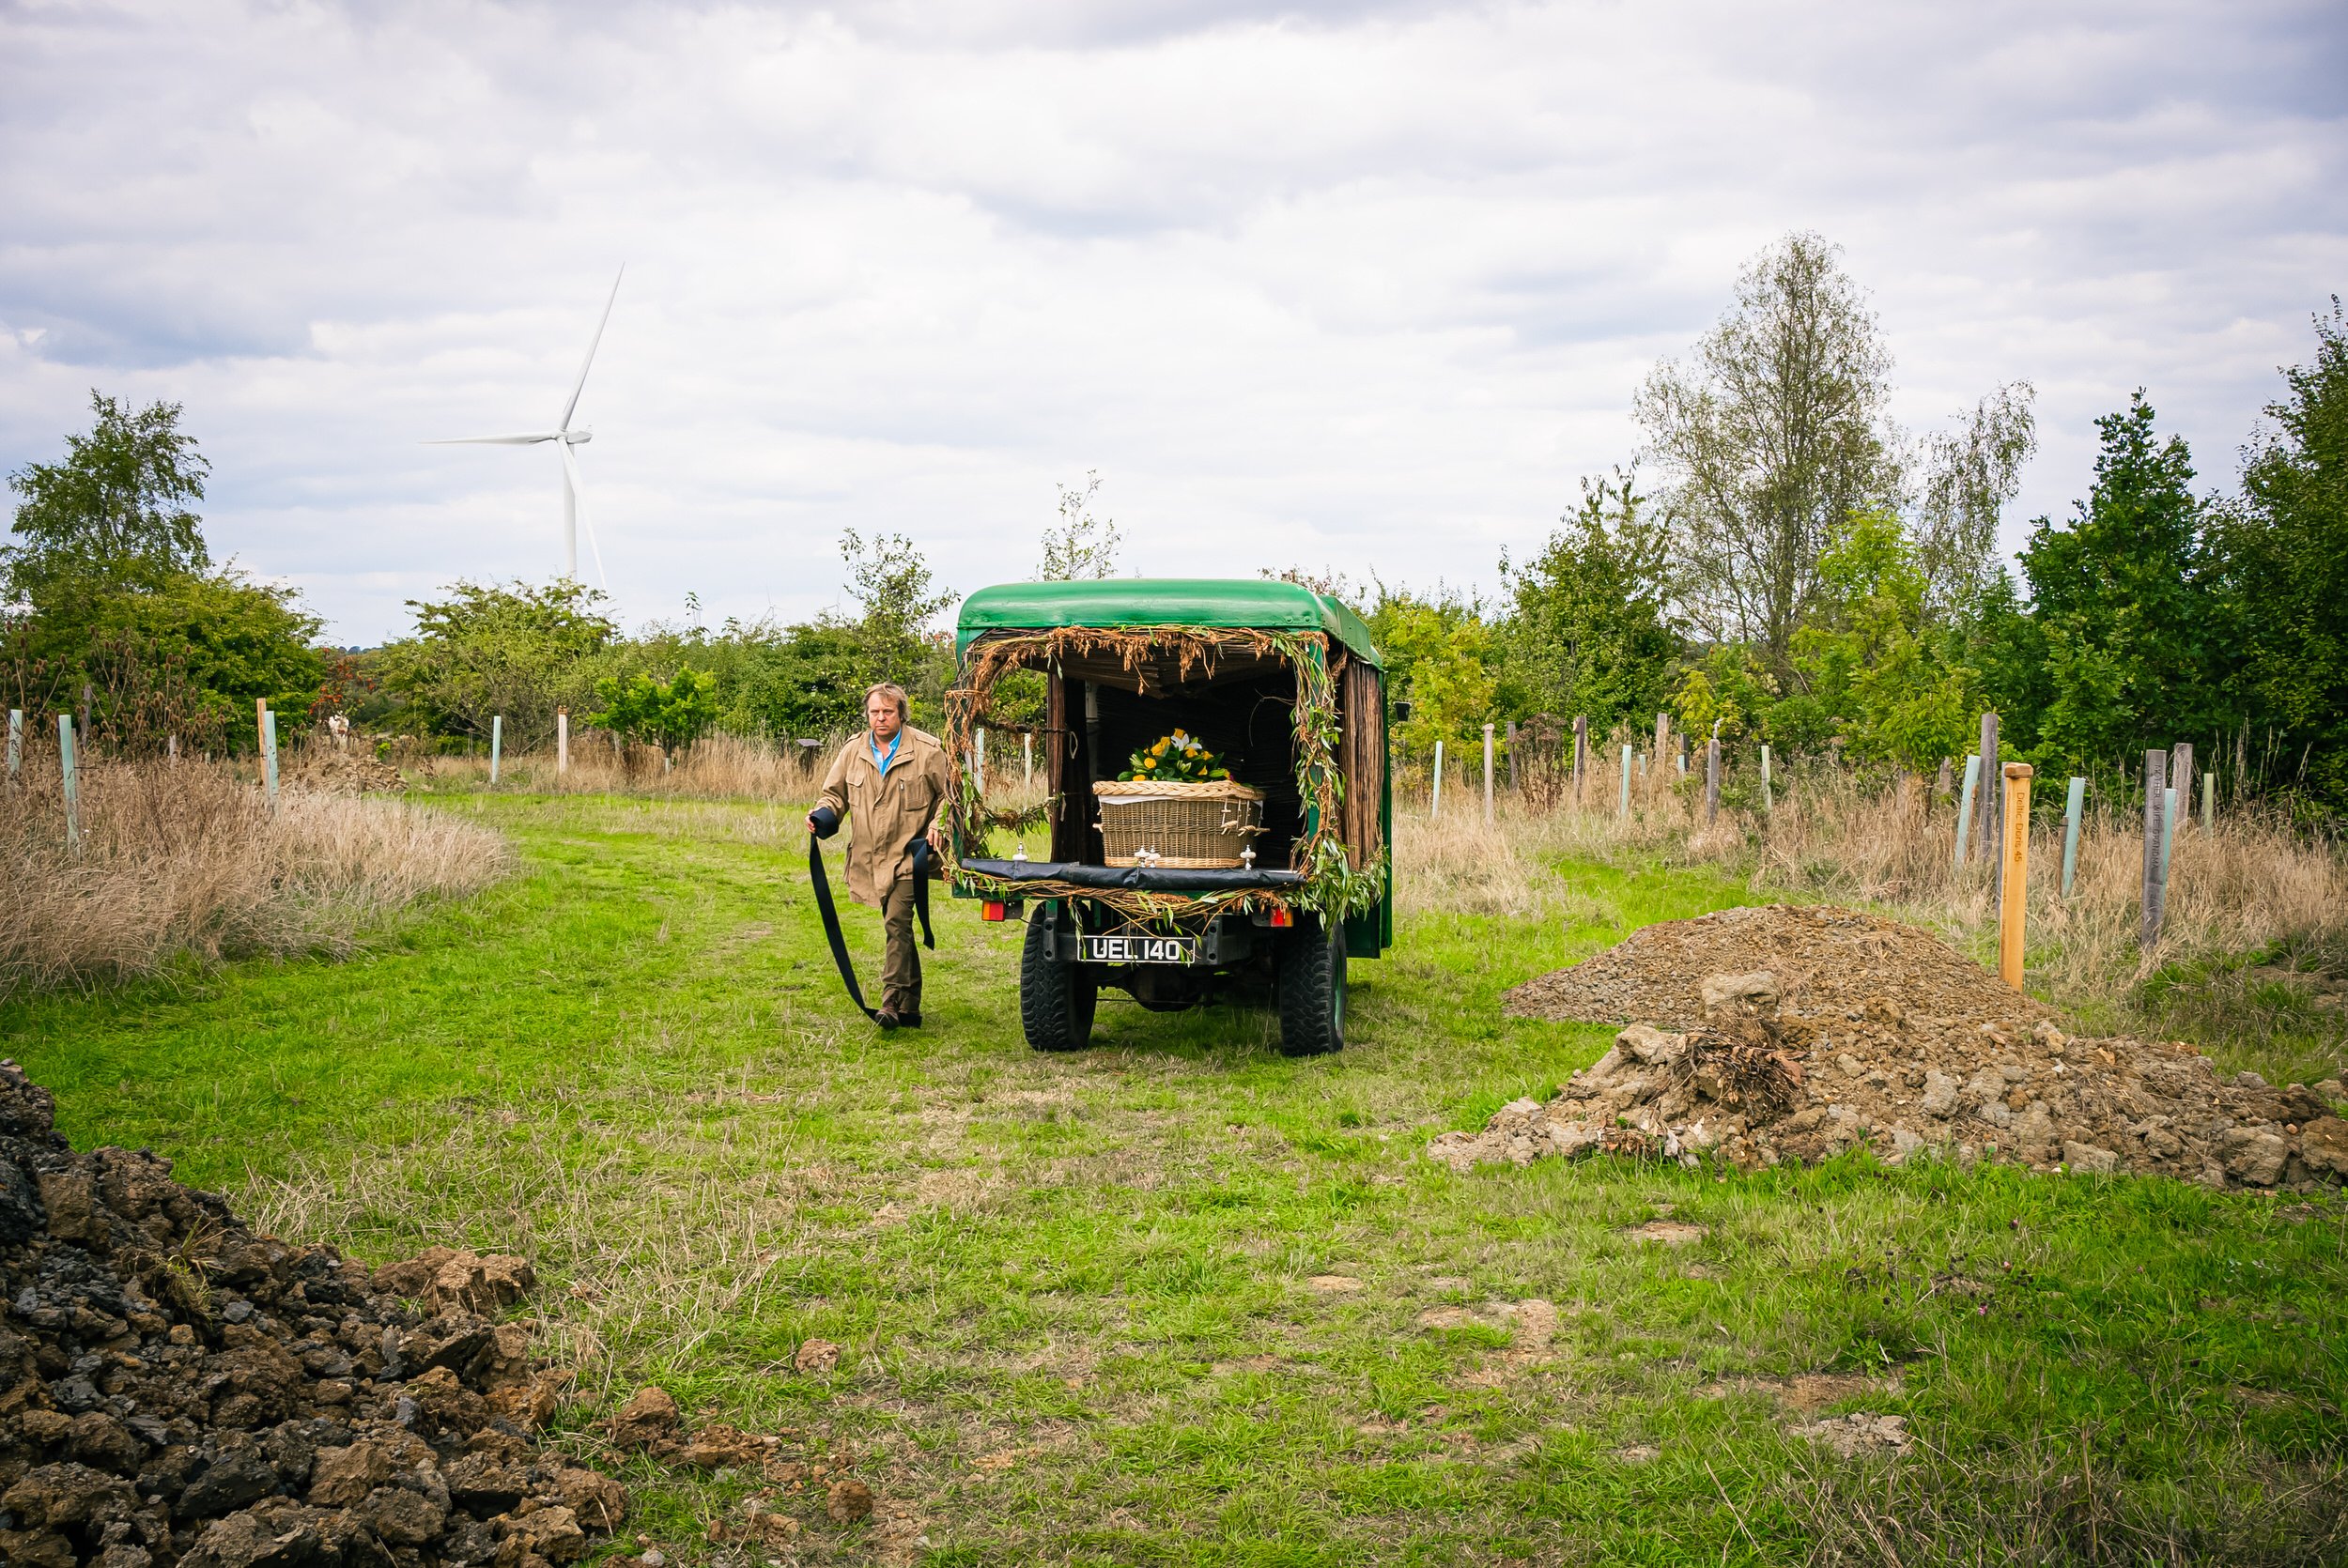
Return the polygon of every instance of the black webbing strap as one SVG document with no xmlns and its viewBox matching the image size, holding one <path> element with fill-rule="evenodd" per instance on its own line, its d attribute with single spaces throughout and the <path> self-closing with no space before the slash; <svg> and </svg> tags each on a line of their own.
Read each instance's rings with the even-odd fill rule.
<svg viewBox="0 0 2348 1568">
<path fill-rule="evenodd" d="M 844 937 L 832 895 L 818 838 L 811 833 L 809 838 L 809 872 L 813 893 L 833 960 L 851 1000 L 868 1018 L 877 1018 L 877 1010 L 866 1005 L 845 945 Z"/>
<path fill-rule="evenodd" d="M 809 839 L 809 875 L 832 957 L 852 1003 L 869 1018 L 877 1018 L 878 1010 L 866 1004 L 850 958 L 825 865 L 819 835 L 811 833 Z M 925 945 L 935 950 L 935 942 L 931 928 L 928 891 L 931 859 L 925 838 L 915 841 L 913 862 L 914 901 Z"/>
<path fill-rule="evenodd" d="M 932 852 L 925 833 L 916 837 L 910 845 L 914 883 L 913 899 L 924 945 L 935 951 L 935 942 L 931 928 L 929 884 L 933 865 Z"/>
</svg>

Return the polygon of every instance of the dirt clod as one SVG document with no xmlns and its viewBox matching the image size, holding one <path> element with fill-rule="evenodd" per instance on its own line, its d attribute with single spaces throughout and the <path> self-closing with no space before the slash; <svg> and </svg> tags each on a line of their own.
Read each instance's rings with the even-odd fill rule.
<svg viewBox="0 0 2348 1568">
<path fill-rule="evenodd" d="M 378 1268 L 373 1282 L 378 1291 L 421 1300 L 431 1313 L 457 1310 L 487 1314 L 521 1299 L 536 1284 L 533 1269 L 524 1258 L 503 1254 L 482 1254 L 467 1250 L 433 1247 L 414 1258 Z"/>
<path fill-rule="evenodd" d="M 1738 909 L 1643 928 L 1614 948 L 1509 992 L 1505 1006 L 1518 1015 L 1590 1021 L 1630 1020 L 1608 1053 L 1545 1104 L 1527 1098 L 1504 1106 L 1479 1133 L 1447 1132 L 1431 1143 L 1429 1156 L 1457 1167 L 1599 1153 L 1751 1168 L 1820 1160 L 1863 1146 L 1893 1165 L 1922 1155 L 2021 1163 L 2044 1172 L 2162 1174 L 2208 1185 L 2312 1191 L 2348 1180 L 2348 1130 L 2321 1088 L 2274 1088 L 2250 1072 L 2222 1080 L 2191 1046 L 2123 1038 L 2080 1040 L 2066 1035 L 2048 1008 L 2019 994 L 1926 931 L 1851 910 L 1778 906 Z"/>
<path fill-rule="evenodd" d="M 54 1101 L 11 1062 L 0 1062 L 0 1562 L 141 1568 L 221 1568 L 561 1564 L 578 1560 L 625 1515 L 628 1499 L 618 1483 L 544 1453 L 498 1402 L 513 1390 L 546 1391 L 520 1326 L 489 1322 L 455 1297 L 427 1316 L 408 1305 L 431 1292 L 378 1284 L 378 1274 L 326 1247 L 296 1247 L 250 1232 L 220 1197 L 172 1181 L 167 1161 L 113 1147 L 78 1155 L 54 1127 Z M 400 1280 L 436 1281 L 450 1259 L 425 1257 L 385 1270 Z"/>
<path fill-rule="evenodd" d="M 828 1485 L 826 1497 L 826 1515 L 833 1523 L 846 1523 L 869 1517 L 873 1510 L 873 1497 L 870 1489 L 864 1483 L 852 1479 L 842 1479 Z"/>
<path fill-rule="evenodd" d="M 836 1370 L 842 1358 L 842 1347 L 834 1343 L 819 1339 L 808 1339 L 801 1344 L 794 1359 L 795 1369 L 804 1375 L 826 1374 Z"/>
<path fill-rule="evenodd" d="M 656 1385 L 641 1389 L 603 1424 L 615 1448 L 663 1451 L 675 1445 L 682 1424 L 682 1416 L 674 1398 Z"/>
<path fill-rule="evenodd" d="M 1841 1457 L 1849 1458 L 1872 1453 L 1906 1453 L 1913 1441 L 1907 1430 L 1906 1417 L 1857 1414 L 1829 1419 L 1795 1427 L 1793 1435 L 1827 1444 Z"/>
</svg>

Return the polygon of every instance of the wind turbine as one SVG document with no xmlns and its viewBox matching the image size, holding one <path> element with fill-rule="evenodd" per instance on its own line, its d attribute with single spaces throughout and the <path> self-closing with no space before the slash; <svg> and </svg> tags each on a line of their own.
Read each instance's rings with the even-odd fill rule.
<svg viewBox="0 0 2348 1568">
<path fill-rule="evenodd" d="M 564 577 L 577 582 L 577 530 L 580 514 L 581 483 L 574 448 L 593 439 L 592 430 L 571 428 L 571 423 L 603 331 L 608 321 L 626 268 L 620 269 L 556 428 L 552 431 L 438 439 L 423 444 L 496 444 L 527 445 L 557 442 L 561 453 L 564 478 Z M 604 588 L 609 586 L 591 521 L 586 531 Z"/>
</svg>

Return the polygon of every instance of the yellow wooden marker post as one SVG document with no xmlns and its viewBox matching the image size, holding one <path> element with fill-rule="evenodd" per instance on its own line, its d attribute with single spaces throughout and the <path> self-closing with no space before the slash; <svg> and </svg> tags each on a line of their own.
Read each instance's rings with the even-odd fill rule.
<svg viewBox="0 0 2348 1568">
<path fill-rule="evenodd" d="M 2023 988 L 2025 925 L 2029 837 L 2029 798 L 2033 768 L 2028 763 L 2003 764 L 2003 837 L 2000 906 L 2000 962 L 2001 978 L 2017 992 Z"/>
</svg>

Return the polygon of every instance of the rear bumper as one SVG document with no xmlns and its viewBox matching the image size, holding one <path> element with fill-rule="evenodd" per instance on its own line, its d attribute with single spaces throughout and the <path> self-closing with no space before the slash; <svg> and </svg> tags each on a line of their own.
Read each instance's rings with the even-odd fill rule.
<svg viewBox="0 0 2348 1568">
<path fill-rule="evenodd" d="M 1197 894 L 1248 890 L 1293 891 L 1305 884 L 1304 873 L 1286 869 L 1186 869 L 1095 866 L 1087 864 L 969 858 L 959 861 L 957 869 L 1012 883 L 1050 882 L 1090 889 Z"/>
</svg>

